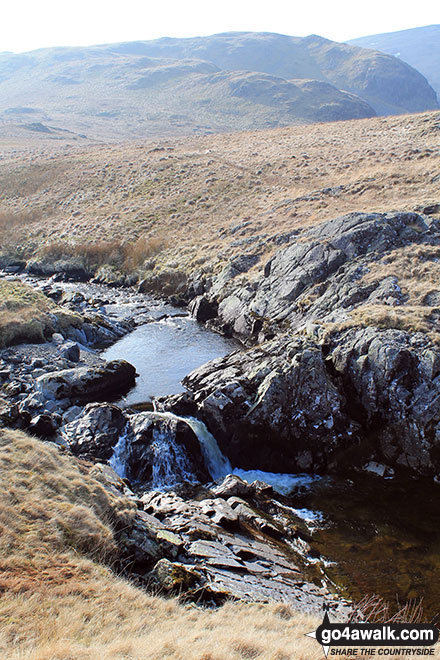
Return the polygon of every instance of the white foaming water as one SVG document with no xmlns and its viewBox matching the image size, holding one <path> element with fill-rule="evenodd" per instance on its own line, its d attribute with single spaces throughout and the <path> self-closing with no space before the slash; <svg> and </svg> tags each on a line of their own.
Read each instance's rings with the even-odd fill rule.
<svg viewBox="0 0 440 660">
<path fill-rule="evenodd" d="M 172 420 L 185 422 L 197 436 L 205 463 L 211 477 L 215 481 L 220 481 L 229 474 L 235 474 L 249 483 L 258 480 L 266 483 L 273 487 L 276 492 L 287 495 L 297 488 L 312 485 L 319 477 L 303 474 L 292 474 L 274 473 L 257 470 L 246 470 L 232 467 L 230 462 L 222 453 L 215 438 L 208 430 L 203 422 L 194 418 L 183 418 L 169 412 L 153 412 L 154 416 L 166 420 Z M 168 431 L 155 429 L 153 433 L 152 449 L 155 458 L 152 470 L 152 488 L 159 490 L 172 487 L 183 481 L 196 482 L 195 476 L 191 474 L 188 460 L 182 447 L 175 442 L 174 438 Z M 128 436 L 124 433 L 118 442 L 109 463 L 121 477 L 126 477 L 126 463 L 125 459 L 129 451 L 129 443 Z"/>
<path fill-rule="evenodd" d="M 303 474 L 274 473 L 257 470 L 246 470 L 235 468 L 233 473 L 249 483 L 251 483 L 256 480 L 262 481 L 273 487 L 275 491 L 283 495 L 287 495 L 297 488 L 304 486 L 308 486 L 315 482 L 320 477 Z"/>
<path fill-rule="evenodd" d="M 129 451 L 130 445 L 130 441 L 128 433 L 124 431 L 113 450 L 113 454 L 109 460 L 109 464 L 112 469 L 122 478 L 127 478 L 127 456 Z"/>
<path fill-rule="evenodd" d="M 185 482 L 195 483 L 196 479 L 190 471 L 189 463 L 183 449 L 175 442 L 173 437 L 166 430 L 154 429 L 152 442 L 150 446 L 154 455 L 154 462 L 152 468 L 152 489 L 157 490 L 168 489 L 180 483 Z"/>
</svg>

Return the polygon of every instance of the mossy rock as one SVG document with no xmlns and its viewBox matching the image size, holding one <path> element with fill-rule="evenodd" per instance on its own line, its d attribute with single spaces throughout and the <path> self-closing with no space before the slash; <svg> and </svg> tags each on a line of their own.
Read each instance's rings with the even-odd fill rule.
<svg viewBox="0 0 440 660">
<path fill-rule="evenodd" d="M 152 579 L 167 591 L 184 591 L 195 586 L 197 578 L 193 570 L 183 564 L 175 562 L 172 562 L 165 558 L 161 558 L 155 565 L 151 573 Z"/>
</svg>

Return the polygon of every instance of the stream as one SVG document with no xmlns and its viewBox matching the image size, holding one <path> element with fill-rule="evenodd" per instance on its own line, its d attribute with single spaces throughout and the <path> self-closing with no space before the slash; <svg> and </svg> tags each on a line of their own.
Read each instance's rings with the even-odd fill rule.
<svg viewBox="0 0 440 660">
<path fill-rule="evenodd" d="M 122 403 L 130 405 L 151 401 L 152 397 L 179 393 L 184 390 L 180 381 L 191 371 L 210 360 L 227 354 L 238 348 L 236 342 L 209 331 L 189 317 L 168 316 L 163 319 L 144 324 L 106 350 L 102 355 L 107 360 L 123 358 L 135 366 L 139 375 L 135 386 L 128 394 Z"/>
<path fill-rule="evenodd" d="M 372 474 L 362 473 L 354 479 L 269 473 L 258 470 L 246 471 L 230 464 L 203 423 L 195 419 L 186 419 L 197 436 L 207 468 L 213 480 L 217 480 L 232 472 L 251 482 L 256 479 L 270 483 L 277 492 L 287 497 L 293 513 L 304 519 L 312 538 L 312 544 L 325 559 L 326 574 L 339 588 L 345 596 L 356 600 L 367 594 L 378 594 L 393 604 L 423 597 L 425 614 L 433 617 L 440 609 L 440 485 L 429 479 L 386 479 Z M 149 402 L 156 396 L 178 393 L 183 390 L 181 381 L 184 376 L 207 361 L 224 355 L 239 348 L 236 342 L 209 331 L 195 322 L 183 310 L 138 296 L 127 300 L 107 301 L 106 312 L 116 318 L 136 317 L 139 325 L 130 333 L 102 352 L 104 359 L 125 359 L 133 364 L 139 374 L 136 385 L 119 404 L 123 407 Z M 153 471 L 154 486 L 159 490 L 174 486 L 182 479 L 191 480 L 182 450 L 170 443 L 170 439 L 159 434 L 154 439 L 154 449 L 157 462 Z M 124 477 L 124 455 L 129 449 L 125 438 L 121 438 L 110 463 L 119 474 Z"/>
</svg>

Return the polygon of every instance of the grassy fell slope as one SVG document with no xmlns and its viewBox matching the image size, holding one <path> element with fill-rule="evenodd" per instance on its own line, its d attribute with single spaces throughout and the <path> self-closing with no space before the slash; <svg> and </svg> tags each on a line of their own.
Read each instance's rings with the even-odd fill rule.
<svg viewBox="0 0 440 660">
<path fill-rule="evenodd" d="M 259 255 L 261 265 L 289 233 L 351 211 L 415 210 L 439 203 L 440 178 L 440 156 L 438 142 L 440 115 L 436 112 L 421 115 L 370 119 L 276 130 L 107 146 L 103 145 L 76 147 L 52 141 L 46 136 L 4 147 L 0 170 L 0 214 L 8 220 L 0 224 L 1 251 L 28 255 L 51 250 L 51 246 L 72 253 L 72 243 L 82 252 L 86 243 L 133 244 L 139 241 L 156 247 L 157 254 L 146 254 L 149 267 L 174 273 L 202 268 L 208 272 L 217 270 L 232 254 L 250 252 Z M 137 260 L 142 265 L 142 253 Z"/>
<path fill-rule="evenodd" d="M 108 492 L 100 482 L 96 468 L 63 454 L 55 447 L 19 432 L 0 429 L 0 593 L 0 654 L 3 660 L 119 660 L 126 657 L 135 660 L 241 660 L 248 657 L 257 660 L 310 660 L 318 655 L 316 642 L 305 637 L 305 632 L 315 629 L 318 622 L 307 615 L 296 613 L 290 605 L 249 605 L 230 603 L 215 611 L 182 605 L 176 601 L 148 595 L 113 574 L 109 567 L 117 555 L 117 530 L 129 522 L 133 510 L 131 503 Z"/>
</svg>

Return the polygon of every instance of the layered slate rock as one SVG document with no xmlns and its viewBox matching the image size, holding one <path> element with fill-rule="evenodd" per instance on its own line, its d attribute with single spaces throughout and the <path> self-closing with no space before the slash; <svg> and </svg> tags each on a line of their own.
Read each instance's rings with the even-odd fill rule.
<svg viewBox="0 0 440 660">
<path fill-rule="evenodd" d="M 182 496 L 173 492 L 163 493 L 147 492 L 141 499 L 144 509 L 142 516 L 148 516 L 147 527 L 155 532 L 156 548 L 171 533 L 170 544 L 164 558 L 158 561 L 146 577 L 152 579 L 167 591 L 182 592 L 213 602 L 220 602 L 232 598 L 255 602 L 282 601 L 294 601 L 299 609 L 316 612 L 325 600 L 336 609 L 343 609 L 346 604 L 331 594 L 325 586 L 318 587 L 310 581 L 311 573 L 306 577 L 307 556 L 312 550 L 308 542 L 309 536 L 303 522 L 292 513 L 286 515 L 286 510 L 270 497 L 260 497 L 258 484 L 247 485 L 238 478 L 231 475 L 225 484 L 217 487 L 218 498 L 212 490 L 202 489 Z M 233 482 L 245 499 L 227 496 Z M 155 521 L 161 520 L 161 529 L 157 529 Z M 268 507 L 272 513 L 265 512 Z"/>
<path fill-rule="evenodd" d="M 213 489 L 186 486 L 177 491 L 140 493 L 136 496 L 109 466 L 97 463 L 92 469 L 92 474 L 114 495 L 123 494 L 132 513 L 126 525 L 117 532 L 120 570 L 142 584 L 202 602 L 219 604 L 231 599 L 236 599 L 255 602 L 286 601 L 295 602 L 296 609 L 318 613 L 325 602 L 333 611 L 347 612 L 347 602 L 333 592 L 333 586 L 326 584 L 318 565 L 322 558 L 312 543 L 307 524 L 267 486 L 258 482 L 247 484 L 238 477 L 230 475 Z M 315 557 L 313 566 L 309 565 L 309 556 Z"/>
</svg>

